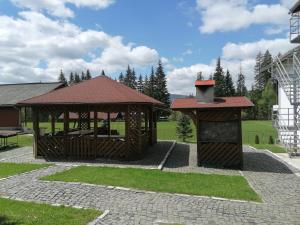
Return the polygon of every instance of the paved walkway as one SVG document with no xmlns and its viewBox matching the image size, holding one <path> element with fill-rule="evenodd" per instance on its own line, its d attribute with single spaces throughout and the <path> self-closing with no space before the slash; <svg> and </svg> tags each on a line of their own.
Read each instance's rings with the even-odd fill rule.
<svg viewBox="0 0 300 225">
<path fill-rule="evenodd" d="M 0 181 L 0 194 L 14 199 L 18 199 L 76 206 L 80 206 L 90 208 L 95 208 L 103 211 L 109 209 L 109 214 L 102 219 L 98 221 L 98 224 L 113 225 L 142 224 L 140 225 L 158 224 L 158 221 L 167 221 L 171 223 L 182 223 L 187 225 L 216 224 L 300 224 L 300 178 L 293 174 L 291 169 L 265 152 L 259 151 L 254 151 L 245 147 L 245 169 L 243 173 L 253 188 L 262 196 L 264 203 L 244 202 L 236 201 L 222 200 L 205 197 L 200 197 L 160 193 L 154 193 L 130 190 L 125 190 L 97 185 L 92 185 L 76 183 L 52 182 L 47 182 L 39 180 L 40 177 L 68 169 L 73 166 L 69 164 L 62 164 L 5 179 Z M 191 148 L 195 147 L 191 144 Z M 204 170 L 212 172 L 208 169 Z"/>
</svg>

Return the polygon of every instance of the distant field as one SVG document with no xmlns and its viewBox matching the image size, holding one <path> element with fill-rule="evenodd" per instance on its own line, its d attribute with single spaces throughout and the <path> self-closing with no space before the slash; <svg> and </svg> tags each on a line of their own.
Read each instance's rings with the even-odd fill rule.
<svg viewBox="0 0 300 225">
<path fill-rule="evenodd" d="M 274 140 L 277 138 L 277 131 L 273 127 L 271 121 L 242 121 L 243 139 L 243 143 L 251 145 L 259 149 L 268 149 L 274 152 L 284 152 L 284 150 L 281 146 L 277 145 L 268 145 L 269 136 L 273 136 Z M 182 141 L 177 138 L 176 133 L 176 121 L 167 121 L 163 122 L 158 122 L 158 129 L 157 134 L 158 132 L 158 138 L 162 140 L 175 140 Z M 124 122 L 112 122 L 111 125 L 112 129 L 117 129 L 121 135 L 124 135 L 125 127 Z M 24 136 L 19 136 L 20 146 L 25 146 L 32 145 L 32 137 Z M 191 122 L 193 130 L 193 138 L 187 139 L 187 142 L 192 143 L 196 143 L 196 139 L 195 126 Z M 45 123 L 40 123 L 40 127 L 44 128 L 50 131 L 50 123 L 44 122 Z M 57 129 L 62 130 L 64 125 L 61 123 L 57 123 L 56 126 Z M 255 136 L 258 135 L 260 140 L 260 144 L 256 145 L 255 142 Z M 28 127 L 32 129 L 32 124 L 28 122 Z M 72 127 L 72 124 L 69 126 Z"/>
</svg>

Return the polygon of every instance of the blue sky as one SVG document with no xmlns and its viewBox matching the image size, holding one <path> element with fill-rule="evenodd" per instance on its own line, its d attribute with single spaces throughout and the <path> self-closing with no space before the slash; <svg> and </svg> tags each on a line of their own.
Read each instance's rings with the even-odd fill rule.
<svg viewBox="0 0 300 225">
<path fill-rule="evenodd" d="M 38 1 L 30 0 L 0 0 L 0 35 L 0 50 L 0 83 L 55 80 L 60 69 L 64 70 L 67 74 L 71 71 L 78 71 L 90 68 L 94 77 L 102 69 L 115 78 L 129 64 L 136 68 L 138 73 L 147 74 L 160 57 L 164 61 L 167 74 L 170 92 L 188 94 L 197 72 L 202 71 L 206 77 L 213 71 L 215 61 L 218 56 L 222 57 L 224 68 L 230 70 L 234 79 L 241 66 L 246 76 L 248 87 L 253 83 L 253 68 L 255 55 L 260 51 L 268 49 L 274 54 L 285 51 L 292 47 L 287 40 L 288 24 L 288 8 L 296 1 L 290 0 L 271 0 L 267 1 L 245 0 L 118 0 L 42 0 Z"/>
</svg>

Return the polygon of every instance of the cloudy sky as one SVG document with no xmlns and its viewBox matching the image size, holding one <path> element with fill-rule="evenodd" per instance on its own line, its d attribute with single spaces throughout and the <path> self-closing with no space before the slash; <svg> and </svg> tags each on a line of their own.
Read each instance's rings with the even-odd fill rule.
<svg viewBox="0 0 300 225">
<path fill-rule="evenodd" d="M 265 52 L 268 48 L 272 54 L 282 53 L 296 46 L 289 44 L 288 36 L 288 25 L 289 19 L 288 10 L 296 0 L 150 0 L 21 0 L 0 0 L 0 83 L 30 82 L 43 81 L 55 81 L 61 69 L 68 75 L 71 70 L 80 72 L 89 68 L 94 76 L 99 75 L 102 69 L 113 78 L 118 76 L 120 72 L 125 70 L 128 64 L 135 68 L 137 72 L 143 75 L 149 73 L 151 66 L 156 64 L 158 59 L 162 59 L 166 69 L 169 89 L 171 93 L 186 94 L 193 92 L 193 83 L 196 77 L 196 73 L 200 71 L 207 77 L 213 72 L 215 66 L 216 58 L 221 56 L 224 69 L 229 69 L 235 80 L 241 64 L 242 69 L 245 74 L 248 88 L 253 82 L 253 69 L 256 54 L 260 51 Z"/>
</svg>

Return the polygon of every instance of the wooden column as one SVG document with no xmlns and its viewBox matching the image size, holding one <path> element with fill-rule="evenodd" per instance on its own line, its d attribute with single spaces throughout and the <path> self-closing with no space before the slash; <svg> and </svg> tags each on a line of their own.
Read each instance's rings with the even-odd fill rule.
<svg viewBox="0 0 300 225">
<path fill-rule="evenodd" d="M 33 153 L 35 158 L 37 158 L 38 154 L 38 148 L 39 132 L 39 110 L 37 108 L 33 108 L 32 112 L 33 122 L 34 139 L 33 148 Z"/>
<path fill-rule="evenodd" d="M 98 124 L 98 117 L 97 117 L 98 115 L 97 111 L 94 111 L 94 156 L 96 159 L 97 155 L 97 140 Z"/>
<path fill-rule="evenodd" d="M 240 109 L 236 110 L 238 111 L 238 147 L 240 152 L 240 156 L 241 162 L 240 169 L 243 169 L 243 153 L 242 138 L 242 131 L 241 116 L 241 111 Z"/>
<path fill-rule="evenodd" d="M 55 133 L 55 113 L 51 113 L 51 132 L 53 136 Z"/>
<path fill-rule="evenodd" d="M 200 163 L 200 156 L 201 154 L 200 149 L 201 151 L 200 146 L 201 148 L 200 143 L 200 127 L 199 112 L 200 114 L 199 110 L 196 110 L 196 117 L 194 122 L 196 127 L 196 131 L 197 145 L 197 165 L 200 166 L 201 166 Z"/>
<path fill-rule="evenodd" d="M 149 111 L 149 144 L 152 145 L 154 144 L 153 135 L 153 107 L 151 107 Z"/>
<path fill-rule="evenodd" d="M 108 127 L 108 134 L 110 137 L 111 133 L 111 123 L 110 112 L 107 113 Z"/>
<path fill-rule="evenodd" d="M 69 111 L 66 109 L 65 108 L 64 115 L 64 149 L 63 153 L 66 158 L 68 155 L 68 150 L 69 142 L 68 144 L 69 138 L 68 140 L 69 124 Z"/>
</svg>

